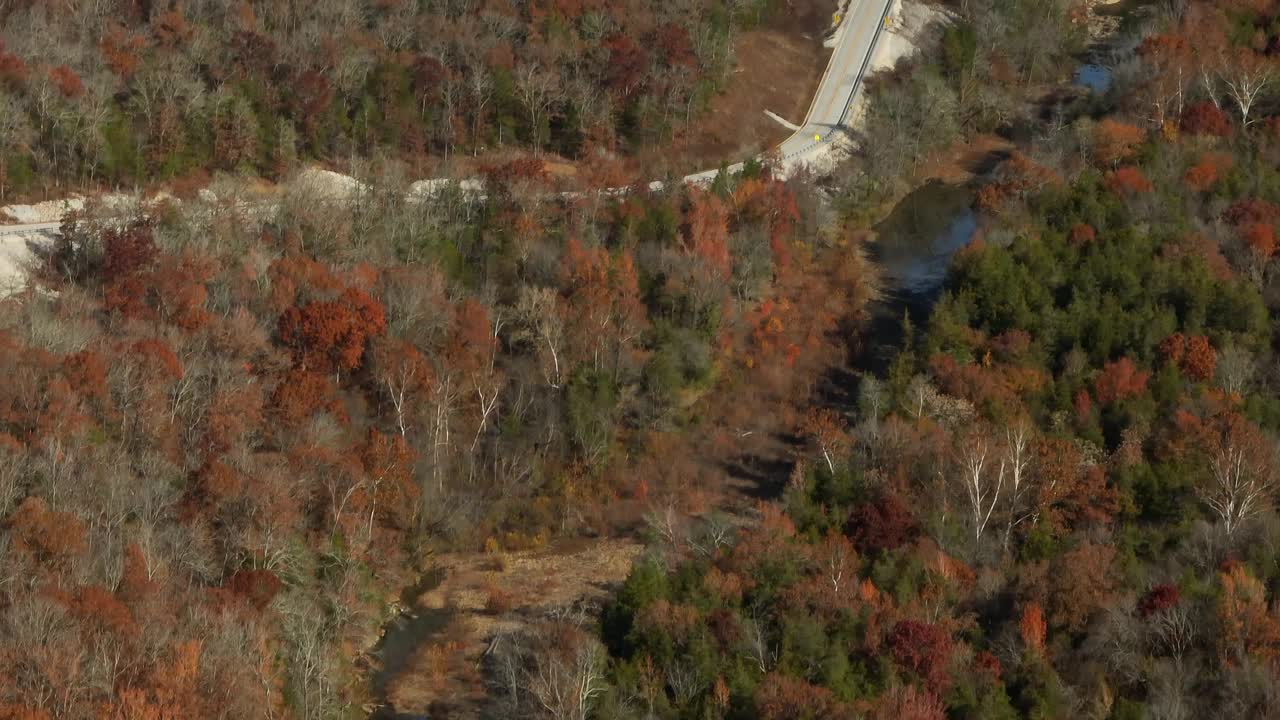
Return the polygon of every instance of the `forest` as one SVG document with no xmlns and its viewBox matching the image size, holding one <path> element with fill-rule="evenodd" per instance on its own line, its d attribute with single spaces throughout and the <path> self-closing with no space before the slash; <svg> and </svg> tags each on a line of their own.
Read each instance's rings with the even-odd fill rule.
<svg viewBox="0 0 1280 720">
<path fill-rule="evenodd" d="M 281 179 L 301 160 L 348 164 L 353 158 L 399 157 L 420 174 L 452 156 L 512 145 L 579 159 L 598 149 L 628 152 L 657 145 L 689 122 L 729 79 L 736 35 L 795 5 L 774 0 L 534 0 L 527 2 L 460 0 L 321 0 L 317 2 L 155 2 L 151 0 L 19 1 L 0 3 L 0 199 L 69 186 L 131 187 L 228 171 Z"/>
<path fill-rule="evenodd" d="M 978 236 L 955 258 L 943 293 L 923 323 L 911 325 L 887 374 L 861 378 L 855 409 L 814 439 L 781 494 L 731 541 L 708 545 L 696 530 L 649 553 L 605 610 L 598 631 L 601 674 L 593 712 L 601 718 L 1264 718 L 1275 714 L 1280 621 L 1277 605 L 1277 378 L 1275 366 L 1277 159 L 1275 59 L 1280 8 L 1272 2 L 1160 3 L 1113 68 L 1113 87 L 1021 144 L 977 193 L 984 220 Z M 984 28 L 971 22 L 946 28 L 934 73 L 958 98 L 975 75 L 1000 71 L 1005 58 L 984 54 Z M 959 132 L 983 122 L 980 106 L 951 116 Z"/>
<path fill-rule="evenodd" d="M 1161 0 L 1107 37 L 1108 90 L 1072 90 L 1069 68 L 1090 50 L 1086 7 L 1071 0 L 957 0 L 920 55 L 872 84 L 858 149 L 830 176 L 778 171 L 767 157 L 710 183 L 647 189 L 628 155 L 662 141 L 732 74 L 732 36 L 782 6 L 747 2 L 136 2 L 0 3 L 0 194 L 58 185 L 150 183 L 219 170 L 282 180 L 278 204 L 249 214 L 231 189 L 135 207 L 93 202 L 67 219 L 23 290 L 0 301 L 0 720 L 367 717 L 379 710 L 367 663 L 397 597 L 449 550 L 502 558 L 567 539 L 643 538 L 648 548 L 600 608 L 540 610 L 473 662 L 444 641 L 427 649 L 437 669 L 470 664 L 480 691 L 441 696 L 430 716 L 565 719 L 1271 718 L 1280 697 L 1279 377 L 1275 362 L 1280 192 L 1280 4 L 1270 0 Z M 886 368 L 871 367 L 873 314 L 899 305 L 877 265 L 876 222 L 953 147 L 994 135 L 1013 148 L 973 184 L 978 233 L 953 259 L 939 297 L 905 315 Z M 340 202 L 290 178 L 301 162 L 359 156 L 374 170 L 504 143 L 523 149 L 516 157 L 476 157 L 483 197 L 455 183 L 429 196 L 406 196 L 403 173 L 370 171 L 367 188 Z M 584 157 L 591 163 L 571 182 L 547 172 L 546 153 Z M 492 592 L 485 607 L 497 619 L 537 601 Z"/>
</svg>

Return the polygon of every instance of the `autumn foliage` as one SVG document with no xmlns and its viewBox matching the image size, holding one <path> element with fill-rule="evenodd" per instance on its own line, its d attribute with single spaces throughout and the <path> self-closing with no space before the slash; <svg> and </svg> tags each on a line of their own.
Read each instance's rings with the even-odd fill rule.
<svg viewBox="0 0 1280 720">
<path fill-rule="evenodd" d="M 1125 357 L 1105 365 L 1093 384 L 1093 397 L 1104 406 L 1129 398 L 1135 397 L 1145 392 L 1150 373 L 1138 369 L 1129 358 Z"/>
<path fill-rule="evenodd" d="M 1233 131 L 1231 120 L 1223 110 L 1213 103 L 1202 101 L 1188 106 L 1184 112 L 1180 121 L 1181 128 L 1183 132 L 1194 135 L 1208 135 L 1218 137 L 1229 137 Z"/>
<path fill-rule="evenodd" d="M 1145 141 L 1146 133 L 1142 128 L 1115 120 L 1111 118 L 1106 118 L 1097 124 L 1093 134 L 1094 152 L 1098 162 L 1104 165 L 1113 166 L 1131 157 L 1135 151 L 1135 147 Z"/>
<path fill-rule="evenodd" d="M 952 649 L 952 641 L 945 629 L 934 624 L 911 620 L 896 623 L 889 634 L 888 645 L 895 663 L 901 668 L 919 676 L 934 692 L 945 692 L 949 681 L 947 671 Z"/>
<path fill-rule="evenodd" d="M 1107 187 L 1116 193 L 1123 195 L 1134 195 L 1153 191 L 1153 185 L 1139 168 L 1132 166 L 1124 166 L 1113 171 L 1107 175 Z"/>
<path fill-rule="evenodd" d="M 312 301 L 303 306 L 290 308 L 280 317 L 278 330 L 282 343 L 293 350 L 295 360 L 300 366 L 323 372 L 350 372 L 361 365 L 368 340 L 382 334 L 386 328 L 385 312 L 381 304 L 359 289 L 349 287 L 334 301 Z"/>
</svg>

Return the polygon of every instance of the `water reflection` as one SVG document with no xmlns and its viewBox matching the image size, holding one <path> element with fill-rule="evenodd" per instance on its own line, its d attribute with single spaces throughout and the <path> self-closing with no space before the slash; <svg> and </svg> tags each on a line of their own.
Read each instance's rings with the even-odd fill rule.
<svg viewBox="0 0 1280 720">
<path fill-rule="evenodd" d="M 966 188 L 932 182 L 904 198 L 889 217 L 877 228 L 878 238 L 872 254 L 881 266 L 886 290 L 893 295 L 913 298 L 927 303 L 935 299 L 945 280 L 952 256 L 972 239 L 977 227 L 977 217 L 971 206 L 973 194 Z"/>
<path fill-rule="evenodd" d="M 857 369 L 874 375 L 883 376 L 901 347 L 904 337 L 903 317 L 908 314 L 917 326 L 926 323 L 931 307 L 941 293 L 953 256 L 973 238 L 977 227 L 977 217 L 972 208 L 973 194 L 969 188 L 932 182 L 908 195 L 877 228 L 878 238 L 870 247 L 871 257 L 880 265 L 883 284 L 882 298 L 871 305 L 865 344 L 855 364 Z"/>
<path fill-rule="evenodd" d="M 1090 63 L 1079 66 L 1074 75 L 1074 84 L 1084 87 L 1097 94 L 1102 94 L 1109 90 L 1112 80 L 1112 70 L 1104 65 Z"/>
<path fill-rule="evenodd" d="M 371 716 L 377 720 L 417 720 L 417 716 L 396 712 L 386 704 L 388 690 L 391 683 L 411 662 L 420 647 L 443 630 L 448 624 L 452 616 L 452 610 L 424 608 L 417 605 L 417 599 L 421 594 L 437 587 L 444 580 L 444 571 L 437 569 L 426 574 L 415 584 L 406 588 L 402 593 L 400 601 L 407 611 L 390 620 L 384 627 L 384 635 L 373 652 L 377 662 L 376 669 L 370 678 L 375 697 L 382 706 Z"/>
</svg>

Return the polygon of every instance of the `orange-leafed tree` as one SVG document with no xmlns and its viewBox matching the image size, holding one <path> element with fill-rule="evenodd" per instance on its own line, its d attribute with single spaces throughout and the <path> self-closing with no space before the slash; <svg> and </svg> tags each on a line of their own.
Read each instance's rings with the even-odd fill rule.
<svg viewBox="0 0 1280 720">
<path fill-rule="evenodd" d="M 947 717 L 946 706 L 933 692 L 910 685 L 897 685 L 886 692 L 881 698 L 872 716 L 876 720 L 943 720 Z"/>
<path fill-rule="evenodd" d="M 141 60 L 141 55 L 147 44 L 146 37 L 128 32 L 120 24 L 112 22 L 99 41 L 99 48 L 105 63 L 120 78 L 127 79 L 135 73 Z"/>
<path fill-rule="evenodd" d="M 1096 125 L 1093 132 L 1094 154 L 1098 162 L 1106 166 L 1113 166 L 1133 156 L 1136 147 L 1146 140 L 1146 133 L 1142 128 L 1115 120 L 1107 117 Z"/>
<path fill-rule="evenodd" d="M 1183 358 L 1182 365 L 1184 372 L 1191 378 L 1198 381 L 1209 381 L 1214 377 L 1217 361 L 1217 354 L 1209 339 L 1203 335 L 1193 335 L 1188 338 L 1185 357 Z"/>
<path fill-rule="evenodd" d="M 1019 634 L 1027 651 L 1033 655 L 1038 656 L 1043 655 L 1047 628 L 1042 607 L 1038 603 L 1030 602 L 1022 611 L 1019 622 Z"/>
<path fill-rule="evenodd" d="M 1111 191 L 1121 195 L 1133 195 L 1151 192 L 1154 186 L 1139 167 L 1133 166 L 1123 166 L 1107 174 L 1106 180 L 1107 186 Z"/>
<path fill-rule="evenodd" d="M 1175 33 L 1149 35 L 1141 42 L 1137 50 L 1139 58 L 1150 70 L 1147 79 L 1138 89 L 1137 96 L 1149 106 L 1152 112 L 1151 117 L 1156 127 L 1163 128 L 1181 116 L 1190 89 L 1198 79 L 1191 44 L 1183 35 Z"/>
<path fill-rule="evenodd" d="M 756 708 L 762 720 L 834 720 L 848 716 L 849 709 L 836 699 L 830 689 L 779 673 L 774 672 L 765 676 L 755 694 Z"/>
<path fill-rule="evenodd" d="M 65 99 L 76 99 L 83 95 L 85 91 L 84 83 L 78 74 L 67 65 L 63 64 L 50 69 L 48 75 L 50 80 Z"/>
<path fill-rule="evenodd" d="M 416 516 L 418 489 L 413 477 L 414 453 L 403 437 L 383 434 L 371 429 L 357 449 L 368 487 L 368 533 L 372 535 L 381 510 L 384 520 L 389 520 L 395 527 L 408 528 Z"/>
<path fill-rule="evenodd" d="M 51 568 L 60 568 L 87 549 L 86 539 L 87 531 L 83 522 L 74 514 L 52 510 L 42 498 L 31 496 L 22 501 L 8 519 L 8 530 L 13 550 Z"/>
<path fill-rule="evenodd" d="M 686 213 L 686 242 L 689 252 L 702 261 L 723 280 L 728 280 L 732 271 L 732 262 L 729 249 L 728 210 L 714 193 L 697 189 L 690 189 L 689 209 Z"/>
<path fill-rule="evenodd" d="M 1240 562 L 1231 562 L 1217 575 L 1221 590 L 1216 604 L 1217 636 L 1219 657 L 1225 665 L 1237 666 L 1249 657 L 1270 664 L 1280 657 L 1280 625 L 1269 610 L 1265 586 Z"/>
<path fill-rule="evenodd" d="M 1197 192 L 1206 192 L 1216 184 L 1219 178 L 1219 171 L 1215 164 L 1203 160 L 1187 170 L 1184 176 L 1184 182 L 1188 187 Z"/>
<path fill-rule="evenodd" d="M 1254 256 L 1261 262 L 1265 263 L 1273 257 L 1276 251 L 1277 243 L 1274 226 L 1270 223 L 1260 222 L 1249 222 L 1240 227 L 1241 238 Z"/>
</svg>

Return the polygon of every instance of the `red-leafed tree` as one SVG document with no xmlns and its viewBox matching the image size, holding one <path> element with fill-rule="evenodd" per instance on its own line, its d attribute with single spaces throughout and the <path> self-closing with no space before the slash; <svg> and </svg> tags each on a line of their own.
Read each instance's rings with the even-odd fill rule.
<svg viewBox="0 0 1280 720">
<path fill-rule="evenodd" d="M 1108 188 L 1117 194 L 1126 195 L 1132 195 L 1151 192 L 1154 188 L 1141 169 L 1134 166 L 1125 166 L 1108 173 L 1106 181 Z"/>
<path fill-rule="evenodd" d="M 205 306 L 208 298 L 207 284 L 214 279 L 218 270 L 217 262 L 209 258 L 188 253 L 181 255 L 161 255 L 156 262 L 155 272 L 151 274 L 152 280 L 151 298 L 161 319 L 185 330 L 194 330 L 204 326 L 209 321 L 210 315 Z"/>
<path fill-rule="evenodd" d="M 1180 601 L 1180 593 L 1178 587 L 1172 584 L 1161 584 L 1153 587 L 1140 599 L 1137 605 L 1137 611 L 1140 616 L 1146 618 L 1178 605 Z"/>
<path fill-rule="evenodd" d="M 909 543 L 917 532 L 917 524 L 910 507 L 900 495 L 891 491 L 884 491 L 872 500 L 855 507 L 851 512 L 846 527 L 859 548 L 865 552 L 878 552 L 895 549 Z"/>
<path fill-rule="evenodd" d="M 1242 239 L 1256 258 L 1263 262 L 1268 261 L 1276 253 L 1277 244 L 1274 227 L 1271 223 L 1257 222 L 1250 222 L 1241 226 L 1239 231 Z"/>
<path fill-rule="evenodd" d="M 301 307 L 296 306 L 286 310 L 279 320 L 278 330 L 281 341 L 293 351 L 296 362 L 307 368 L 325 372 L 350 372 L 360 367 L 366 346 L 369 340 L 382 334 L 386 327 L 385 311 L 379 302 L 362 291 L 349 287 L 336 301 L 314 301 Z"/>
<path fill-rule="evenodd" d="M 237 571 L 226 581 L 225 586 L 235 594 L 241 596 L 256 609 L 260 611 L 267 607 L 283 588 L 283 583 L 275 573 L 269 570 L 251 569 Z"/>
<path fill-rule="evenodd" d="M 84 94 L 85 90 L 83 82 L 79 76 L 66 64 L 49 69 L 49 79 L 63 96 L 68 99 L 75 99 Z"/>
<path fill-rule="evenodd" d="M 1125 399 L 1138 396 L 1145 392 L 1150 373 L 1138 369 L 1126 356 L 1116 361 L 1108 363 L 1094 380 L 1093 396 L 1101 405 L 1106 406 Z"/>
<path fill-rule="evenodd" d="M 932 691 L 943 693 L 951 686 L 948 670 L 953 647 L 953 642 L 948 632 L 940 625 L 916 620 L 903 620 L 894 625 L 888 639 L 889 650 L 896 665 L 901 669 L 912 673 L 922 679 Z"/>
<path fill-rule="evenodd" d="M 1074 225 L 1069 234 L 1069 241 L 1072 246 L 1077 247 L 1083 247 L 1091 244 L 1096 240 L 1097 236 L 1096 230 L 1090 225 L 1086 223 L 1082 223 Z"/>
<path fill-rule="evenodd" d="M 605 40 L 603 46 L 609 53 L 609 60 L 607 64 L 607 83 L 614 93 L 622 99 L 628 98 L 639 89 L 645 80 L 649 66 L 649 57 L 647 52 L 625 34 L 615 34 Z"/>
<path fill-rule="evenodd" d="M 1280 206 L 1258 198 L 1247 198 L 1234 202 L 1223 214 L 1223 218 L 1233 225 L 1241 226 L 1252 223 L 1260 223 L 1275 224 L 1280 221 Z"/>
<path fill-rule="evenodd" d="M 332 375 L 296 366 L 288 371 L 278 382 L 271 398 L 272 414 L 282 427 L 292 429 L 321 410 L 337 410 L 340 406 L 336 394 L 336 389 Z"/>
<path fill-rule="evenodd" d="M 811 684 L 803 680 L 774 672 L 765 676 L 755 693 L 755 704 L 761 720 L 835 720 L 848 716 L 848 710 L 836 699 L 830 689 Z"/>
<path fill-rule="evenodd" d="M 87 533 L 84 523 L 74 514 L 51 510 L 43 499 L 36 497 L 27 497 L 11 514 L 7 523 L 13 550 L 21 554 L 26 554 L 36 561 L 52 568 L 60 568 L 87 549 L 86 539 Z"/>
<path fill-rule="evenodd" d="M 19 89 L 26 83 L 29 73 L 29 69 L 26 63 L 16 54 L 5 52 L 2 45 L 0 45 L 0 83 L 12 89 Z"/>
<path fill-rule="evenodd" d="M 112 228 L 105 231 L 102 238 L 104 253 L 101 272 L 104 285 L 104 307 L 109 311 L 118 312 L 127 317 L 136 317 L 146 314 L 149 309 L 145 301 L 150 288 L 149 274 L 158 253 L 150 225 L 145 222 L 134 222 L 122 228 Z"/>
<path fill-rule="evenodd" d="M 1207 135 L 1219 137 L 1228 137 L 1233 133 L 1233 129 L 1230 118 L 1221 109 L 1211 102 L 1197 102 L 1187 107 L 1181 118 L 1181 128 L 1184 132 L 1195 135 Z"/>
</svg>

